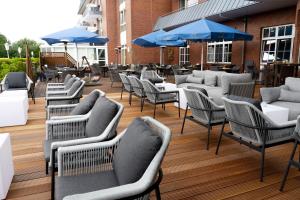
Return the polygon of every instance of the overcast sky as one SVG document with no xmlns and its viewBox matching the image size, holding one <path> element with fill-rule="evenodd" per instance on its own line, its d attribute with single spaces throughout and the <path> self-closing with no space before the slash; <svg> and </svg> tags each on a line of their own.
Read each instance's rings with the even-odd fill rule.
<svg viewBox="0 0 300 200">
<path fill-rule="evenodd" d="M 42 36 L 65 29 L 70 28 L 76 26 L 79 18 L 77 14 L 79 6 L 79 0 L 0 0 L 0 33 L 4 34 L 11 42 L 18 40 L 25 37 L 36 40 L 39 40 Z"/>
</svg>

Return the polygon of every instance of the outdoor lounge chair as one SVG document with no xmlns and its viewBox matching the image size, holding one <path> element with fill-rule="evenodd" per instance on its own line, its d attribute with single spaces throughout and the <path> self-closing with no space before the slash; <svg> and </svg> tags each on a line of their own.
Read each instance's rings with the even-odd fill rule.
<svg viewBox="0 0 300 200">
<path fill-rule="evenodd" d="M 121 100 L 123 96 L 123 93 L 124 91 L 128 92 L 129 96 L 129 103 L 131 106 L 132 96 L 132 95 L 134 92 L 133 88 L 129 79 L 127 75 L 120 73 L 119 75 L 122 81 Z"/>
<path fill-rule="evenodd" d="M 48 83 L 47 86 L 47 91 L 52 91 L 63 90 L 68 89 L 72 86 L 70 85 L 75 81 L 75 78 L 74 76 L 73 79 L 71 74 L 67 74 L 65 77 L 64 82 L 60 83 Z M 71 81 L 71 79 L 74 80 L 72 83 Z"/>
<path fill-rule="evenodd" d="M 111 87 L 113 87 L 113 84 L 116 83 L 122 83 L 121 78 L 120 78 L 118 70 L 115 68 L 109 68 L 109 75 L 111 82 Z"/>
<path fill-rule="evenodd" d="M 145 94 L 142 82 L 135 76 L 128 76 L 128 78 L 131 84 L 132 88 L 134 92 L 133 94 L 138 97 L 140 98 L 141 109 L 141 113 L 143 111 L 144 99 L 145 97 L 146 99 L 146 94 Z"/>
<path fill-rule="evenodd" d="M 66 147 L 60 147 L 58 150 L 58 175 L 55 179 L 55 187 L 52 188 L 52 197 L 58 200 L 63 199 L 95 199 L 102 200 L 125 199 L 149 199 L 151 191 L 155 190 L 156 195 L 156 199 L 161 199 L 159 185 L 163 177 L 162 171 L 160 167 L 169 144 L 171 137 L 170 129 L 164 125 L 150 117 L 142 117 L 134 120 L 129 127 L 111 141 L 102 142 L 86 145 L 82 145 Z M 77 160 L 73 160 L 76 156 Z"/>
<path fill-rule="evenodd" d="M 296 130 L 295 128 L 294 135 L 294 147 L 292 151 L 291 155 L 289 159 L 287 167 L 284 173 L 284 175 L 281 182 L 280 191 L 283 191 L 285 186 L 286 180 L 291 166 L 298 167 L 296 168 L 300 169 L 300 156 L 298 161 L 295 161 L 294 158 L 296 151 L 300 142 L 300 116 L 298 116 L 297 121 Z"/>
<path fill-rule="evenodd" d="M 148 80 L 152 83 L 154 84 L 158 83 L 162 83 L 164 80 L 164 78 L 159 76 L 155 70 L 149 70 L 143 69 L 141 73 L 141 78 L 139 79 L 144 80 Z"/>
<path fill-rule="evenodd" d="M 264 165 L 265 149 L 271 147 L 293 141 L 292 140 L 292 136 L 296 125 L 296 120 L 292 121 L 285 122 L 280 124 L 274 122 L 253 104 L 243 101 L 239 101 L 231 100 L 227 98 L 223 97 L 224 102 L 225 106 L 226 115 L 219 138 L 216 153 L 217 155 L 222 137 L 222 135 L 226 136 L 257 151 L 261 153 L 260 176 L 260 181 L 263 181 L 264 173 Z M 224 132 L 225 121 L 229 121 L 231 132 Z"/>
<path fill-rule="evenodd" d="M 27 90 L 28 92 L 28 94 L 30 94 L 35 105 L 35 101 L 34 86 L 33 81 L 27 76 L 25 72 L 9 72 L 3 79 L 1 83 L 2 89 L 5 90 L 9 91 L 10 90 Z"/>
<path fill-rule="evenodd" d="M 99 97 L 91 111 L 84 115 L 73 117 L 64 117 L 48 120 L 46 122 L 46 138 L 44 142 L 44 152 L 46 164 L 46 174 L 48 174 L 49 161 L 53 162 L 52 163 L 52 169 L 55 169 L 53 160 L 58 147 L 75 145 L 91 143 L 107 140 L 114 138 L 117 134 L 116 129 L 124 109 L 123 105 L 113 100 L 109 99 L 105 97 Z M 52 175 L 54 175 L 54 170 L 52 170 Z"/>
<path fill-rule="evenodd" d="M 47 119 L 53 119 L 54 116 L 57 119 L 59 119 L 58 116 L 64 116 L 64 117 L 68 116 L 77 117 L 81 115 L 87 114 L 92 108 L 99 97 L 104 96 L 105 96 L 105 93 L 99 90 L 95 89 L 79 103 L 77 104 L 56 105 L 49 105 L 47 108 Z"/>
<path fill-rule="evenodd" d="M 179 92 L 178 90 L 162 91 L 148 80 L 143 80 L 140 82 L 142 82 L 147 99 L 146 99 L 149 103 L 154 105 L 154 112 L 153 116 L 155 119 L 156 109 L 157 105 L 160 104 L 162 105 L 165 110 L 165 104 L 168 103 L 173 103 L 177 102 L 178 104 L 178 114 L 180 119 L 180 101 Z"/>
<path fill-rule="evenodd" d="M 46 99 L 46 106 L 50 105 L 54 105 L 73 104 L 78 103 L 82 95 L 85 83 L 85 81 L 81 80 L 76 80 L 68 90 L 58 91 L 47 91 L 45 99 Z"/>
<path fill-rule="evenodd" d="M 224 106 L 220 106 L 216 104 L 208 97 L 206 92 L 205 90 L 201 91 L 194 89 L 189 89 L 183 88 L 184 92 L 187 99 L 187 106 L 185 112 L 185 114 L 182 125 L 181 133 L 182 135 L 186 119 L 188 119 L 199 124 L 204 126 L 207 127 L 208 131 L 207 140 L 207 144 L 206 148 L 208 151 L 209 147 L 211 130 L 213 126 L 219 125 L 223 123 L 225 116 L 225 111 Z M 187 116 L 187 112 L 189 107 L 190 107 L 192 114 L 191 116 Z"/>
</svg>

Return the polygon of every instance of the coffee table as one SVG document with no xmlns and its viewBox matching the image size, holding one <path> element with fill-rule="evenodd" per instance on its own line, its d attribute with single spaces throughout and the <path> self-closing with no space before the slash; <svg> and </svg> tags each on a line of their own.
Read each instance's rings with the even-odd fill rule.
<svg viewBox="0 0 300 200">
<path fill-rule="evenodd" d="M 164 82 L 162 83 L 160 83 L 154 84 L 158 87 L 163 87 L 165 90 L 166 91 L 176 90 L 179 91 L 180 103 L 180 108 L 185 110 L 186 109 L 187 101 L 186 97 L 184 93 L 183 88 L 177 88 L 177 85 L 172 83 Z M 178 107 L 178 103 L 174 103 L 175 106 Z"/>
<path fill-rule="evenodd" d="M 14 169 L 12 157 L 11 143 L 10 139 L 10 135 L 7 133 L 0 133 L 0 199 L 5 199 L 7 195 L 8 191 L 14 175 Z"/>
<path fill-rule="evenodd" d="M 264 114 L 268 116 L 271 120 L 278 124 L 283 123 L 288 121 L 289 109 L 287 108 L 282 107 L 268 104 L 263 102 L 264 103 L 261 103 L 262 110 Z"/>
</svg>

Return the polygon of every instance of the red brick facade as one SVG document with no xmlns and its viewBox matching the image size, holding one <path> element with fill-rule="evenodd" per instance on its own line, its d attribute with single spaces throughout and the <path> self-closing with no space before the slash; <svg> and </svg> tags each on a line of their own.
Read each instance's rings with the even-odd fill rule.
<svg viewBox="0 0 300 200">
<path fill-rule="evenodd" d="M 127 64 L 134 63 L 159 63 L 159 48 L 143 48 L 132 44 L 131 41 L 138 37 L 151 32 L 154 25 L 159 17 L 179 9 L 179 0 L 126 0 L 126 30 L 127 34 L 126 38 L 127 42 L 126 61 Z M 243 66 L 243 63 L 247 60 L 253 60 L 258 67 L 260 65 L 261 43 L 261 35 L 262 28 L 272 26 L 287 24 L 295 24 L 296 30 L 294 41 L 293 56 L 293 60 L 296 61 L 298 56 L 299 42 L 300 35 L 297 30 L 300 28 L 300 15 L 299 11 L 300 7 L 300 2 L 297 7 L 296 6 L 250 16 L 223 22 L 225 24 L 249 33 L 254 36 L 253 40 L 249 42 L 237 41 L 239 42 L 233 42 L 232 49 L 232 64 Z M 120 45 L 119 7 L 119 0 L 102 0 L 103 10 L 103 15 L 104 33 L 109 37 L 110 41 L 108 45 L 108 53 L 109 63 L 116 62 L 116 58 L 114 48 Z M 195 64 L 201 62 L 201 43 L 190 43 L 190 63 Z M 166 48 L 165 53 L 165 58 L 164 62 L 167 64 L 178 64 L 179 61 L 178 48 Z M 206 53 L 207 47 L 204 43 L 204 63 L 206 63 Z"/>
</svg>

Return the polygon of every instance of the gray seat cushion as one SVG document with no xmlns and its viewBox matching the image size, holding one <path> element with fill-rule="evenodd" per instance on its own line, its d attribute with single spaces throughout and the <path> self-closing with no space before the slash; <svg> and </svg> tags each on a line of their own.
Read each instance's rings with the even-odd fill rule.
<svg viewBox="0 0 300 200">
<path fill-rule="evenodd" d="M 73 84 L 76 80 L 76 78 L 75 77 L 71 77 L 67 82 L 65 85 L 65 90 L 70 89 Z"/>
<path fill-rule="evenodd" d="M 161 138 L 151 130 L 151 129 L 141 118 L 136 118 L 128 127 L 125 134 L 122 139 L 115 153 L 115 156 L 113 161 L 113 165 L 118 181 L 120 185 L 132 183 L 138 181 L 142 176 L 156 154 L 160 148 L 162 144 Z"/>
<path fill-rule="evenodd" d="M 274 101 L 276 102 L 272 102 L 271 105 L 274 105 L 287 108 L 289 109 L 289 115 L 288 120 L 293 120 L 297 119 L 298 115 L 300 115 L 300 103 L 291 102 L 281 101 Z"/>
<path fill-rule="evenodd" d="M 73 95 L 80 87 L 82 84 L 83 83 L 79 80 L 76 80 L 72 85 L 70 89 L 67 94 L 69 96 Z"/>
<path fill-rule="evenodd" d="M 80 194 L 109 188 L 119 186 L 115 173 L 112 171 L 108 171 L 104 172 L 101 172 L 89 174 L 84 174 L 76 176 L 67 176 L 55 177 L 55 198 L 56 200 L 60 200 L 69 195 Z"/>
<path fill-rule="evenodd" d="M 26 80 L 27 78 L 25 73 L 23 72 L 12 72 L 8 73 L 6 77 L 7 85 L 8 89 L 21 88 L 26 88 L 27 86 Z"/>
<path fill-rule="evenodd" d="M 91 114 L 88 121 L 86 125 L 86 136 L 89 137 L 93 137 L 98 136 L 103 133 L 103 132 L 118 112 L 118 108 L 117 104 L 116 104 L 105 97 L 99 97 L 94 106 L 92 109 Z"/>
<path fill-rule="evenodd" d="M 86 97 L 74 108 L 70 114 L 71 115 L 83 115 L 88 113 L 93 107 L 95 103 L 99 96 L 99 92 L 95 91 L 93 91 Z"/>
<path fill-rule="evenodd" d="M 176 97 L 177 95 L 173 93 L 168 93 L 170 94 L 159 94 L 158 97 L 158 101 L 165 101 L 172 100 L 176 100 Z"/>
</svg>

